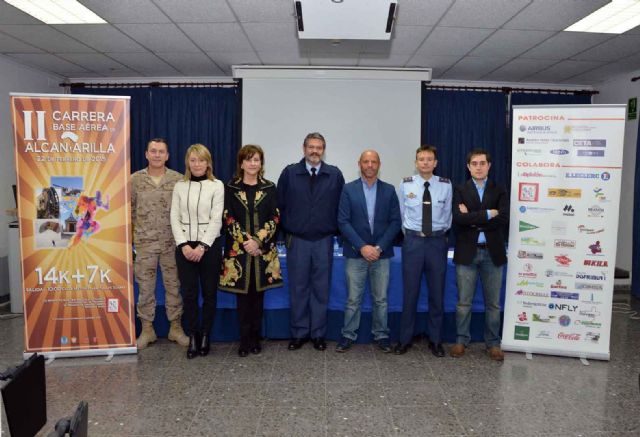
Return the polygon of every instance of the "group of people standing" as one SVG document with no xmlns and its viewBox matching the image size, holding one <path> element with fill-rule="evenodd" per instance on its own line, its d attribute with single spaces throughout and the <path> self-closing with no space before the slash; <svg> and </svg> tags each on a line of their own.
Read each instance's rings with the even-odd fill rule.
<svg viewBox="0 0 640 437">
<path fill-rule="evenodd" d="M 225 185 L 214 177 L 211 153 L 199 143 L 187 149 L 184 176 L 165 167 L 169 154 L 166 141 L 159 138 L 149 141 L 145 155 L 150 165 L 132 175 L 132 210 L 136 255 L 134 269 L 139 288 L 137 312 L 143 327 L 137 343 L 140 350 L 157 339 L 154 329 L 156 271 L 159 263 L 164 282 L 167 317 L 171 323 L 168 339 L 187 347 L 187 358 L 208 355 L 218 289 L 236 294 L 240 336 L 239 357 L 260 353 L 264 290 L 284 285 L 275 241 L 282 230 L 287 248 L 288 283 L 291 303 L 291 339 L 287 349 L 295 351 L 311 340 L 315 349 L 326 350 L 327 309 L 331 284 L 334 235 L 342 234 L 348 292 L 342 335 L 335 352 L 347 352 L 357 338 L 362 298 L 368 278 L 373 300 L 372 334 L 378 349 L 404 355 L 412 344 L 421 279 L 426 274 L 429 300 L 428 325 L 430 351 L 439 358 L 445 355 L 441 337 L 448 246 L 447 236 L 453 222 L 458 226 L 454 260 L 456 267 L 459 296 L 456 310 L 457 340 L 450 352 L 453 357 L 462 357 L 470 341 L 471 302 L 475 293 L 478 271 L 483 285 L 485 304 L 485 341 L 490 358 L 499 361 L 505 357 L 500 348 L 500 293 L 505 255 L 505 231 L 508 220 L 508 192 L 487 178 L 492 159 L 486 150 L 472 149 L 466 160 L 472 179 L 454 189 L 448 179 L 433 175 L 438 162 L 435 146 L 420 146 L 415 153 L 416 174 L 403 179 L 398 189 L 378 178 L 381 162 L 377 151 L 365 150 L 359 157 L 360 178 L 346 184 L 340 169 L 322 160 L 327 144 L 321 133 L 309 133 L 302 144 L 304 158 L 282 170 L 277 185 L 263 178 L 265 158 L 262 148 L 250 144 L 239 149 L 235 176 Z M 387 320 L 387 293 L 393 244 L 402 235 L 403 306 L 399 342 L 393 347 L 390 342 Z M 202 293 L 202 309 L 199 317 L 199 289 Z M 186 336 L 182 328 L 181 318 L 185 321 Z"/>
</svg>

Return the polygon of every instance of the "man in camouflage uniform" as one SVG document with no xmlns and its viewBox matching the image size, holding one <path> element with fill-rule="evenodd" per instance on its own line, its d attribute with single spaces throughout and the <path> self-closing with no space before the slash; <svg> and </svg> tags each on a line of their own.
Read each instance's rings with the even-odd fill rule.
<svg viewBox="0 0 640 437">
<path fill-rule="evenodd" d="M 148 167 L 134 173 L 131 177 L 133 240 L 137 254 L 134 263 L 135 277 L 139 287 L 139 297 L 137 307 L 137 313 L 142 323 L 142 331 L 136 342 L 139 350 L 158 340 L 153 327 L 156 304 L 155 293 L 158 262 L 161 268 L 165 291 L 165 303 L 168 320 L 171 324 L 167 339 L 188 347 L 189 339 L 184 333 L 181 323 L 181 317 L 183 312 L 182 299 L 180 295 L 175 257 L 175 247 L 170 222 L 170 213 L 172 194 L 175 183 L 183 177 L 180 173 L 167 168 L 165 164 L 169 157 L 167 142 L 161 138 L 156 138 L 149 141 L 145 155 L 148 162 Z"/>
</svg>

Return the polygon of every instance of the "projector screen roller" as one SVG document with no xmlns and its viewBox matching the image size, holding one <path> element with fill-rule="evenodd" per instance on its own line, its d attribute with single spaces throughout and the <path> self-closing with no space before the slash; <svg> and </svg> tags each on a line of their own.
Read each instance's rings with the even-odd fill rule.
<svg viewBox="0 0 640 437">
<path fill-rule="evenodd" d="M 309 132 L 319 132 L 325 137 L 327 144 L 324 161 L 341 169 L 347 182 L 359 177 L 358 159 L 364 149 L 375 149 L 381 156 L 380 179 L 397 186 L 402 178 L 414 173 L 415 149 L 420 146 L 421 81 L 408 80 L 318 79 L 264 79 L 244 78 L 243 82 L 242 99 L 242 144 L 259 144 L 265 151 L 265 176 L 276 183 L 283 168 L 287 165 L 301 160 L 303 156 L 302 145 L 304 138 Z"/>
</svg>

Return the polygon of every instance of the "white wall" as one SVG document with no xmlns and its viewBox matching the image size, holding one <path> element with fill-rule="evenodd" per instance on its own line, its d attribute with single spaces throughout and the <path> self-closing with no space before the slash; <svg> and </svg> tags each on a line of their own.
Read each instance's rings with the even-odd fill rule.
<svg viewBox="0 0 640 437">
<path fill-rule="evenodd" d="M 631 271 L 633 240 L 632 242 L 633 228 L 633 211 L 635 167 L 638 127 L 638 119 L 634 120 L 627 120 L 625 125 L 624 148 L 622 179 L 622 187 L 618 239 L 618 246 L 616 260 L 616 266 L 626 269 Z M 603 104 L 612 103 L 622 103 L 627 104 L 629 98 L 636 97 L 640 98 L 640 81 L 630 82 L 631 77 L 640 76 L 640 70 L 612 78 L 601 85 L 594 87 L 601 92 L 594 96 L 593 103 Z"/>
<path fill-rule="evenodd" d="M 14 219 L 7 217 L 5 210 L 16 207 L 11 186 L 16 183 L 14 149 L 9 92 L 35 92 L 60 93 L 64 90 L 58 86 L 62 78 L 20 65 L 6 57 L 0 56 L 0 203 L 0 297 L 8 293 L 8 274 L 7 269 L 8 237 L 7 224 Z"/>
</svg>

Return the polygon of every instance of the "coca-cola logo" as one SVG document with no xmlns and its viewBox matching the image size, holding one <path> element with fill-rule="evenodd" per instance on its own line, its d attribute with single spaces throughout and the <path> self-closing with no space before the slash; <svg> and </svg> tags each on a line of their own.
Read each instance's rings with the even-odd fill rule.
<svg viewBox="0 0 640 437">
<path fill-rule="evenodd" d="M 557 338 L 563 340 L 578 341 L 580 340 L 581 334 L 573 333 L 565 333 L 561 332 L 557 334 Z"/>
</svg>

